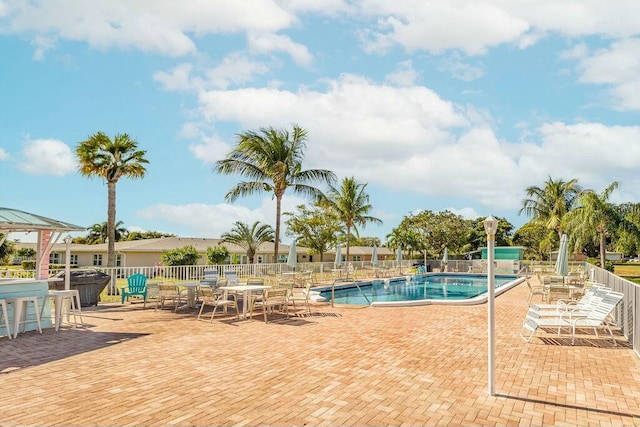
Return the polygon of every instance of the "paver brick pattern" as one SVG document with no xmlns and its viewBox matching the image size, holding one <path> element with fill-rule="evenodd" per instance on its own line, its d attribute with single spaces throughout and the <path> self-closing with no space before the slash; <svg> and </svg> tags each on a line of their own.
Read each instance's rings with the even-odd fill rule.
<svg viewBox="0 0 640 427">
<path fill-rule="evenodd" d="M 104 305 L 83 310 L 86 328 L 66 328 L 21 334 L 17 340 L 0 339 L 1 426 L 243 426 L 368 426 L 467 425 L 471 426 L 606 425 L 640 425 L 640 359 L 619 334 L 617 348 L 603 333 L 598 337 L 586 329 L 573 347 L 567 337 L 557 338 L 552 331 L 540 333 L 528 344 L 518 336 L 525 315 L 528 289 L 523 284 L 496 298 L 496 397 L 487 395 L 487 306 L 431 306 L 396 308 L 358 308 L 313 304 L 311 316 L 298 309 L 290 319 L 276 319 L 265 325 L 260 316 L 251 321 L 217 316 L 212 324 L 196 320 L 195 312 L 143 309 L 142 304 Z"/>
</svg>

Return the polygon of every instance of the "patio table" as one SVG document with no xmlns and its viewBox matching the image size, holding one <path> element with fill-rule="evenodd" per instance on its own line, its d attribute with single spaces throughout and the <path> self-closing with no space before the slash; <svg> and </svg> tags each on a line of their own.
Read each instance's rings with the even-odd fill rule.
<svg viewBox="0 0 640 427">
<path fill-rule="evenodd" d="M 219 289 L 225 290 L 225 300 L 228 294 L 228 291 L 239 292 L 243 292 L 243 318 L 246 319 L 247 315 L 249 300 L 249 293 L 253 291 L 257 291 L 259 290 L 263 291 L 271 288 L 271 286 L 265 285 L 231 285 L 229 286 L 221 286 Z"/>
<path fill-rule="evenodd" d="M 181 283 L 177 285 L 178 288 L 182 287 L 187 289 L 187 302 L 188 303 L 178 308 L 195 308 L 195 300 L 196 290 L 201 286 L 201 282 L 191 282 L 189 283 Z"/>
</svg>

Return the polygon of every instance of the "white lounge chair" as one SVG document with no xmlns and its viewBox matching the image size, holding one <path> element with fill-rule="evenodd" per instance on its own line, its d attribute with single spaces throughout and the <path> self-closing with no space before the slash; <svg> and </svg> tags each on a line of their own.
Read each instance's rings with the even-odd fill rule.
<svg viewBox="0 0 640 427">
<path fill-rule="evenodd" d="M 617 345 L 610 327 L 610 323 L 609 319 L 617 305 L 621 301 L 623 297 L 622 293 L 610 291 L 596 304 L 588 311 L 575 315 L 570 311 L 561 312 L 559 316 L 549 317 L 536 317 L 528 315 L 521 329 L 520 336 L 526 341 L 530 341 L 539 327 L 558 327 L 558 336 L 560 336 L 562 328 L 571 328 L 572 346 L 575 341 L 575 332 L 577 327 L 592 327 L 597 337 L 598 335 L 597 328 L 605 328 L 609 333 L 613 340 L 614 346 Z M 529 331 L 529 336 L 525 335 L 525 331 Z"/>
<path fill-rule="evenodd" d="M 572 300 L 560 299 L 554 304 L 541 304 L 531 305 L 527 314 L 527 316 L 536 317 L 552 317 L 557 316 L 561 313 L 570 311 L 573 313 L 574 317 L 580 313 L 584 313 L 588 312 L 600 302 L 601 302 L 605 295 L 612 291 L 610 288 L 602 287 L 599 286 L 591 288 L 585 293 L 581 299 L 576 301 Z"/>
</svg>

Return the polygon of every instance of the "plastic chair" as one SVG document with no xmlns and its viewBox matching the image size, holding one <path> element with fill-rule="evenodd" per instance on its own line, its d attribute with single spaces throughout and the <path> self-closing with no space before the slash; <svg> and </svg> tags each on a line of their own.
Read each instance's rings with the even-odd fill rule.
<svg viewBox="0 0 640 427">
<path fill-rule="evenodd" d="M 34 295 L 35 296 L 28 296 L 9 298 L 5 299 L 7 303 L 13 304 L 14 325 L 13 334 L 13 338 L 16 338 L 20 330 L 20 325 L 33 322 L 37 323 L 37 330 L 42 334 L 40 315 L 40 309 L 38 303 L 38 297 Z M 35 315 L 35 320 L 28 320 L 27 315 L 28 303 L 33 303 Z"/>
<path fill-rule="evenodd" d="M 138 273 L 133 275 L 132 275 L 127 278 L 128 285 L 125 287 L 121 287 L 121 303 L 124 304 L 127 299 L 131 296 L 141 296 L 143 299 L 143 308 L 146 308 L 147 290 L 146 282 L 148 278 L 142 274 Z"/>
<path fill-rule="evenodd" d="M 67 317 L 67 323 L 70 323 L 70 318 L 73 314 L 75 328 L 80 325 L 84 325 L 82 318 L 79 290 L 72 289 L 74 290 L 51 290 L 44 296 L 44 300 L 40 310 L 40 317 L 43 318 L 46 302 L 48 299 L 52 301 L 55 307 L 54 313 L 55 330 L 58 331 L 62 323 L 65 313 Z M 80 323 L 78 323 L 78 316 L 80 319 Z"/>
</svg>

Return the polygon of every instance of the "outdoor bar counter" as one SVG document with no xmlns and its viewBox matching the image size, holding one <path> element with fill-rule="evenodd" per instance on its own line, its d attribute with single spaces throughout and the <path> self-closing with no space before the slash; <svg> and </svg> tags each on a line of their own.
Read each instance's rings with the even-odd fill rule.
<svg viewBox="0 0 640 427">
<path fill-rule="evenodd" d="M 44 300 L 44 296 L 48 293 L 49 285 L 49 280 L 29 279 L 0 279 L 0 299 L 34 295 L 38 297 L 38 308 L 41 308 Z M 26 316 L 27 323 L 24 326 L 26 331 L 37 330 L 36 320 L 33 304 L 28 304 Z M 44 311 L 41 321 L 41 325 L 43 329 L 52 327 L 52 320 L 49 314 L 51 311 L 50 302 L 46 301 L 47 306 Z M 8 304 L 8 315 L 10 323 L 13 328 L 13 304 Z M 6 335 L 3 321 L 0 330 L 0 335 Z"/>
</svg>

